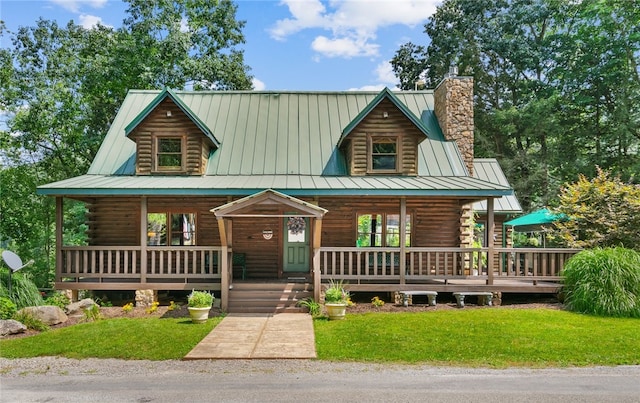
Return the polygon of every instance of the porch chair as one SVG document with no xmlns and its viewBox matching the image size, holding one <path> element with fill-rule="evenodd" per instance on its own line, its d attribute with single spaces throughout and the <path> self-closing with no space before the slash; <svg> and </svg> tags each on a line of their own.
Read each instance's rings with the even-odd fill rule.
<svg viewBox="0 0 640 403">
<path fill-rule="evenodd" d="M 242 280 L 245 280 L 246 276 L 246 254 L 244 253 L 233 253 L 232 258 L 232 271 L 236 267 L 240 267 L 242 271 L 241 272 L 241 276 Z"/>
</svg>

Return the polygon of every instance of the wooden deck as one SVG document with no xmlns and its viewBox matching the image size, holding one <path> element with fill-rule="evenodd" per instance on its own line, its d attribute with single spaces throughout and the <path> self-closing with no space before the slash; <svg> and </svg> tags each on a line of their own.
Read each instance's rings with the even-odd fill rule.
<svg viewBox="0 0 640 403">
<path fill-rule="evenodd" d="M 317 251 L 316 267 L 310 274 L 319 272 L 319 279 L 314 280 L 315 285 L 333 279 L 346 281 L 352 291 L 390 292 L 405 290 L 430 290 L 442 292 L 479 291 L 554 293 L 561 287 L 560 271 L 567 259 L 579 251 L 575 249 L 499 248 L 493 249 L 494 257 L 489 260 L 489 248 L 468 249 L 464 248 L 406 248 L 404 257 L 398 248 L 345 248 L 321 247 Z M 151 289 L 182 290 L 198 289 L 220 290 L 222 281 L 222 248 L 214 246 L 164 247 L 86 247 L 63 247 L 56 272 L 56 289 L 116 290 Z M 229 275 L 230 285 L 234 281 Z M 247 270 L 250 279 L 251 268 Z"/>
</svg>

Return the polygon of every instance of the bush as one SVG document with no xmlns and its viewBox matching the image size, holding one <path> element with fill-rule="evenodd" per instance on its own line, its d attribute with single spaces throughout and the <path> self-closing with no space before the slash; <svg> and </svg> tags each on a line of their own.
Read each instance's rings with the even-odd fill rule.
<svg viewBox="0 0 640 403">
<path fill-rule="evenodd" d="M 0 297 L 4 297 L 9 299 L 15 303 L 18 309 L 30 306 L 41 306 L 44 302 L 41 293 L 33 282 L 22 272 L 14 273 L 11 277 L 11 293 L 9 293 L 9 275 L 8 271 L 2 271 L 0 274 Z"/>
<path fill-rule="evenodd" d="M 602 316 L 627 317 L 640 317 L 640 253 L 633 250 L 622 248 L 598 248 L 582 251 L 569 260 L 561 273 L 564 278 L 564 287 L 565 303 L 570 310 L 578 312 L 594 314 Z"/>
<path fill-rule="evenodd" d="M 45 331 L 49 330 L 49 326 L 39 319 L 38 319 L 31 314 L 24 311 L 20 311 L 14 315 L 13 319 L 21 323 L 29 329 L 40 331 Z"/>
<path fill-rule="evenodd" d="M 211 307 L 214 300 L 214 296 L 210 293 L 205 291 L 197 291 L 193 290 L 191 294 L 188 297 L 188 307 L 202 308 Z"/>
<path fill-rule="evenodd" d="M 17 311 L 17 306 L 9 299 L 4 297 L 0 297 L 0 319 L 4 320 L 9 319 L 11 319 L 13 316 Z"/>
<path fill-rule="evenodd" d="M 44 305 L 51 305 L 56 306 L 64 310 L 66 307 L 71 302 L 67 295 L 64 294 L 59 292 L 57 292 L 45 299 L 44 303 L 46 304 Z"/>
</svg>

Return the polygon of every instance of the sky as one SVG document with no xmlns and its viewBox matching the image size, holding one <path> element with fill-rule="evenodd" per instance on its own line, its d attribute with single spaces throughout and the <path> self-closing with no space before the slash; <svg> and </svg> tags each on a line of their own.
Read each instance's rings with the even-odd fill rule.
<svg viewBox="0 0 640 403">
<path fill-rule="evenodd" d="M 236 18 L 247 22 L 243 31 L 247 42 L 241 47 L 253 78 L 254 90 L 338 91 L 357 90 L 378 90 L 385 87 L 394 88 L 398 83 L 388 62 L 403 43 L 411 42 L 422 45 L 428 45 L 428 38 L 424 31 L 424 25 L 442 0 L 234 0 L 238 7 Z M 125 14 L 126 4 L 118 0 L 0 0 L 0 19 L 4 21 L 8 30 L 14 31 L 21 26 L 34 26 L 39 18 L 55 20 L 64 25 L 70 20 L 89 28 L 99 23 L 116 28 L 120 27 Z M 12 46 L 6 36 L 1 39 L 0 47 Z"/>
</svg>

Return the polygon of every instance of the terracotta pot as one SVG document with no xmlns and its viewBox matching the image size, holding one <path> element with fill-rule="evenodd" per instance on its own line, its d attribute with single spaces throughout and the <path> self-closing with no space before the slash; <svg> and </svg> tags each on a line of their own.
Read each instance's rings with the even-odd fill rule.
<svg viewBox="0 0 640 403">
<path fill-rule="evenodd" d="M 324 303 L 328 314 L 329 320 L 341 320 L 345 318 L 347 303 Z"/>
<path fill-rule="evenodd" d="M 189 312 L 193 323 L 204 323 L 207 321 L 209 313 L 211 307 L 198 308 L 194 307 L 188 307 Z"/>
</svg>

